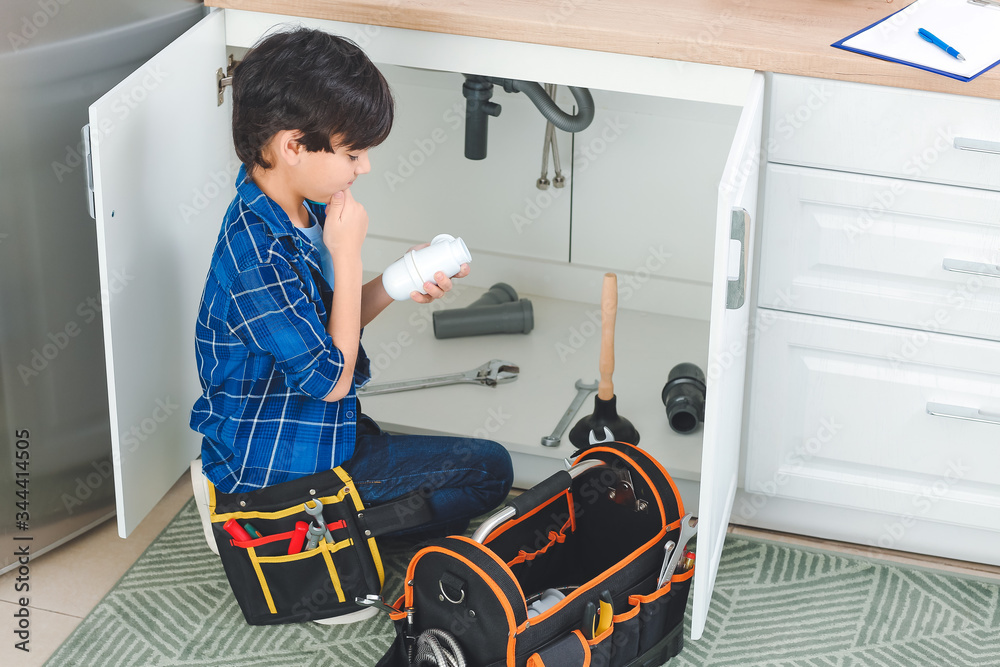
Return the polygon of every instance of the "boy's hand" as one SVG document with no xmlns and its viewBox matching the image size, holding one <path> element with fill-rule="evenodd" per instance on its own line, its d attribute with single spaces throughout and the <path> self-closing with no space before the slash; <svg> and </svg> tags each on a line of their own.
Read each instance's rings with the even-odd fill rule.
<svg viewBox="0 0 1000 667">
<path fill-rule="evenodd" d="M 352 256 L 359 256 L 362 244 L 366 236 L 368 224 L 368 216 L 363 206 L 354 199 L 349 188 L 343 191 L 335 193 L 326 208 L 326 222 L 324 227 L 323 240 L 330 252 L 334 256 L 345 254 Z"/>
<path fill-rule="evenodd" d="M 441 297 L 453 288 L 452 278 L 463 278 L 470 274 L 470 268 L 467 263 L 463 263 L 459 272 L 453 276 L 449 277 L 442 272 L 437 272 L 434 277 L 436 283 L 428 281 L 423 284 L 423 288 L 428 294 L 423 294 L 417 291 L 411 292 L 410 297 L 414 302 L 425 304 L 429 303 Z M 430 243 L 424 243 L 413 247 L 409 250 L 417 250 L 428 246 Z"/>
</svg>

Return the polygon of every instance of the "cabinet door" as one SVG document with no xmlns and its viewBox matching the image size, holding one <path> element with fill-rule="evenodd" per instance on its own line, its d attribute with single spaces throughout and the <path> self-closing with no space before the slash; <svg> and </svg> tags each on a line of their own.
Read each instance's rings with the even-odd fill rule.
<svg viewBox="0 0 1000 667">
<path fill-rule="evenodd" d="M 230 139 L 230 102 L 218 106 L 216 70 L 225 66 L 225 14 L 217 9 L 92 105 L 89 114 L 102 299 L 99 306 L 103 316 L 119 534 L 125 538 L 174 483 L 199 450 L 200 437 L 189 428 L 190 408 L 200 392 L 193 349 L 194 327 L 200 295 L 222 216 L 234 193 L 235 162 Z"/>
<path fill-rule="evenodd" d="M 764 75 L 755 72 L 719 187 L 709 344 L 705 424 L 699 506 L 698 543 L 698 566 L 695 573 L 691 639 L 698 639 L 703 632 L 737 486 L 747 355 L 754 231 L 762 135 Z"/>
</svg>

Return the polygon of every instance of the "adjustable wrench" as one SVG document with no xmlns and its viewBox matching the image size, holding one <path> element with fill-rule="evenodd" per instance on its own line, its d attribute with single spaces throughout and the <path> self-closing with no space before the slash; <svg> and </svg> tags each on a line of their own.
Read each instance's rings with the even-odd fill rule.
<svg viewBox="0 0 1000 667">
<path fill-rule="evenodd" d="M 558 445 L 565 431 L 573 417 L 578 411 L 588 396 L 598 388 L 598 382 L 587 384 L 581 380 L 577 380 L 575 384 L 578 393 L 551 434 L 541 438 L 541 445 L 549 447 L 553 447 Z"/>
<path fill-rule="evenodd" d="M 667 580 L 672 576 L 676 570 L 677 565 L 686 547 L 689 540 L 697 534 L 697 518 L 688 513 L 681 519 L 680 533 L 675 547 L 669 557 L 665 570 L 661 573 L 661 577 L 665 575 Z M 659 584 L 661 587 L 665 582 Z"/>
<path fill-rule="evenodd" d="M 323 505 L 319 498 L 315 498 L 304 503 L 305 512 L 313 517 L 315 521 L 313 525 L 317 526 L 321 533 L 325 538 L 329 544 L 333 544 L 333 539 L 322 513 Z M 310 528 L 310 543 L 312 543 L 312 536 L 313 532 Z M 309 502 L 313 502 L 314 506 L 310 507 Z"/>
<path fill-rule="evenodd" d="M 377 383 L 370 383 L 361 388 L 357 392 L 359 396 L 367 396 L 411 390 L 455 384 L 470 383 L 493 387 L 499 384 L 510 382 L 516 380 L 519 372 L 519 366 L 510 362 L 494 359 L 474 369 L 465 372 L 453 373 L 401 381 Z"/>
</svg>

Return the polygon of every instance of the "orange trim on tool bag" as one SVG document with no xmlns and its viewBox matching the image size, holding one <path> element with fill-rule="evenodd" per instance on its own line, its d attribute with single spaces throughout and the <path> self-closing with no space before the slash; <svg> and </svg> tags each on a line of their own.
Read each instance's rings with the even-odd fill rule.
<svg viewBox="0 0 1000 667">
<path fill-rule="evenodd" d="M 527 664 L 527 667 L 545 667 L 544 663 L 537 653 L 536 653 L 529 657 Z"/>
<path fill-rule="evenodd" d="M 406 616 L 406 611 L 401 609 L 400 605 L 404 604 L 404 596 L 402 594 L 397 600 L 390 605 L 394 609 L 397 611 L 388 613 L 391 620 L 396 621 L 403 620 Z"/>
<path fill-rule="evenodd" d="M 611 626 L 610 626 L 599 635 L 587 641 L 588 646 L 592 647 L 597 645 L 605 641 L 613 634 L 615 626 L 613 621 Z M 614 618 L 612 616 L 612 621 Z"/>
<path fill-rule="evenodd" d="M 484 542 L 484 544 L 488 544 L 496 537 L 525 520 L 532 516 L 550 504 L 556 501 L 562 496 L 566 495 L 571 509 L 572 497 L 568 488 L 566 490 L 554 496 L 542 504 L 538 506 L 526 514 L 517 518 L 507 522 L 501 527 L 491 532 Z M 572 518 L 572 511 L 570 515 Z"/>
<path fill-rule="evenodd" d="M 548 535 L 549 541 L 544 547 L 531 553 L 528 553 L 522 550 L 518 551 L 518 556 L 507 563 L 508 567 L 520 564 L 524 562 L 533 560 L 536 556 L 543 554 L 556 543 L 564 543 L 566 538 L 566 531 L 572 523 L 572 519 L 568 519 L 558 533 L 554 531 L 549 531 Z"/>
<path fill-rule="evenodd" d="M 592 656 L 590 646 L 580 630 L 578 629 L 573 631 L 580 641 L 584 649 L 585 656 L 584 657 L 584 661 L 581 667 L 590 667 Z"/>
<path fill-rule="evenodd" d="M 505 570 L 515 584 L 522 600 L 524 600 L 525 596 L 518 580 L 506 565 L 499 557 L 496 553 L 468 537 L 455 535 L 452 538 L 475 545 L 479 549 L 493 560 Z M 528 611 L 525 606 L 525 613 Z"/>
<path fill-rule="evenodd" d="M 476 564 L 462 555 L 439 546 L 431 546 L 420 550 L 411 560 L 407 570 L 406 582 L 413 582 L 415 566 L 423 555 L 431 553 L 441 553 L 462 562 L 480 577 L 491 588 L 504 609 L 508 624 L 507 661 L 509 667 L 514 667 L 515 620 L 513 608 L 498 584 L 490 577 Z M 453 536 L 448 539 L 459 539 L 474 544 L 479 548 L 493 557 L 500 565 L 506 569 L 515 583 L 518 583 L 504 563 L 494 554 L 480 544 L 470 539 L 458 536 Z M 405 601 L 407 607 L 413 607 L 413 586 L 406 584 Z M 521 586 L 517 584 L 519 592 Z M 521 592 L 522 602 L 524 598 Z"/>
<path fill-rule="evenodd" d="M 678 504 L 679 519 L 675 522 L 664 526 L 646 543 L 638 548 L 628 557 L 622 561 L 617 566 L 606 572 L 615 572 L 636 559 L 640 554 L 660 541 L 669 530 L 668 525 L 677 524 L 678 529 L 680 525 L 680 519 L 684 516 L 682 502 L 678 491 L 669 475 L 654 459 L 648 457 L 650 461 L 654 463 L 665 476 L 670 485 Z M 654 493 L 661 517 L 666 518 L 666 514 L 661 495 L 652 480 L 633 458 L 616 450 L 605 447 L 593 447 L 586 452 L 603 451 L 617 456 L 628 462 L 637 473 L 645 480 L 650 491 Z M 627 443 L 619 443 L 627 446 L 638 451 L 636 447 Z"/>
<path fill-rule="evenodd" d="M 610 576 L 631 564 L 637 557 L 662 540 L 668 531 L 666 526 L 661 526 L 660 530 L 646 543 L 637 548 L 629 556 L 591 580 L 588 585 L 581 586 L 561 601 L 541 614 L 530 619 L 531 625 L 536 625 L 540 622 L 556 614 L 571 600 L 598 587 Z M 644 479 L 647 485 L 656 498 L 661 517 L 665 517 L 665 510 L 661 496 L 655 485 L 650 478 L 634 459 L 620 451 L 605 447 L 592 447 L 586 451 L 586 454 L 603 451 L 614 455 L 624 460 Z M 676 495 L 679 511 L 682 511 L 679 494 L 671 479 L 661 466 L 657 465 L 664 474 Z M 680 518 L 670 525 L 676 524 L 675 529 L 680 527 Z M 620 442 L 633 449 L 638 450 L 635 446 Z M 525 630 L 525 624 L 518 628 L 518 632 Z M 588 460 L 581 457 L 577 461 Z M 652 462 L 657 463 L 651 457 Z"/>
<path fill-rule="evenodd" d="M 627 611 L 612 617 L 613 623 L 616 624 L 629 620 L 638 614 L 641 608 L 639 604 L 635 604 Z M 630 599 L 628 604 L 631 604 Z"/>
<path fill-rule="evenodd" d="M 628 599 L 628 604 L 633 605 L 647 604 L 656 600 L 670 592 L 671 588 L 671 582 L 668 582 L 649 595 L 630 595 Z"/>
<path fill-rule="evenodd" d="M 693 576 L 695 568 L 693 566 L 691 569 L 679 574 L 672 575 L 671 580 L 673 582 L 680 582 L 685 581 L 689 579 Z"/>
<path fill-rule="evenodd" d="M 673 492 L 678 505 L 678 512 L 681 519 L 686 513 L 684 510 L 682 497 L 672 477 L 665 469 L 658 460 L 646 453 L 647 459 L 662 473 L 669 484 Z M 637 450 L 641 451 L 637 446 L 627 443 L 623 443 Z"/>
</svg>

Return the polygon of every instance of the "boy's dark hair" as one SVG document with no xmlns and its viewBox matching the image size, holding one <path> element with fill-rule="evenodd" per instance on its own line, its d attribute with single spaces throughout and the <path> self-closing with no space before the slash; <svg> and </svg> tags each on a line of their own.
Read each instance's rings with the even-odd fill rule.
<svg viewBox="0 0 1000 667">
<path fill-rule="evenodd" d="M 393 98 L 384 77 L 359 47 L 350 40 L 317 30 L 301 28 L 268 36 L 248 52 L 233 74 L 233 138 L 237 155 L 250 172 L 256 167 L 267 169 L 273 167 L 262 154 L 267 143 L 278 131 L 294 129 L 304 132 L 300 142 L 310 152 L 322 151 L 333 152 L 331 137 L 339 136 L 347 150 L 362 150 L 377 146 L 388 136 L 393 120 Z"/>
</svg>

